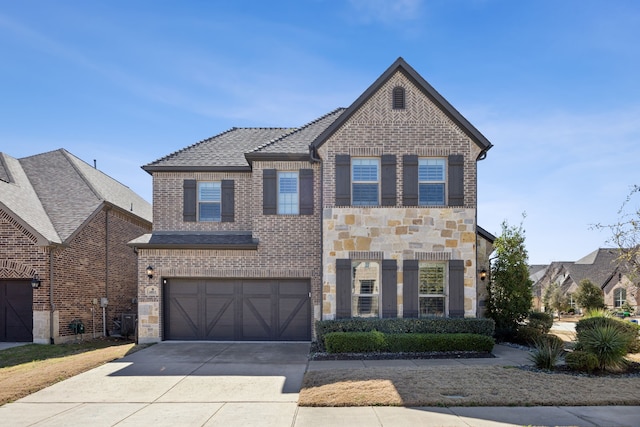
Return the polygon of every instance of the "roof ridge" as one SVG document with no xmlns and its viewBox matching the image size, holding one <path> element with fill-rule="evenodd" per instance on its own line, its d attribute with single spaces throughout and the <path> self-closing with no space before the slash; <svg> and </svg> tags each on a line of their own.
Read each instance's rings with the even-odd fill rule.
<svg viewBox="0 0 640 427">
<path fill-rule="evenodd" d="M 101 201 L 106 201 L 102 194 L 94 186 L 89 179 L 76 165 L 70 158 L 70 156 L 76 157 L 78 160 L 83 161 L 75 156 L 74 156 L 65 149 L 62 148 L 58 150 L 83 181 L 95 196 Z"/>
<path fill-rule="evenodd" d="M 336 113 L 341 110 L 343 111 L 347 109 L 344 107 L 339 107 L 297 128 L 291 128 L 290 127 L 291 131 L 286 133 L 263 144 L 247 152 L 248 153 L 257 152 L 280 141 L 289 136 L 302 131 L 312 125 L 315 124 L 329 116 Z"/>
</svg>

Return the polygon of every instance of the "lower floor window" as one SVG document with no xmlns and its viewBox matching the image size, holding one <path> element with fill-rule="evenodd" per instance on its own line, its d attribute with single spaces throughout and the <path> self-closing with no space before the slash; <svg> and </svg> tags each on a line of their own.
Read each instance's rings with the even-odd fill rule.
<svg viewBox="0 0 640 427">
<path fill-rule="evenodd" d="M 431 317 L 435 316 L 444 317 L 446 313 L 446 297 L 445 293 L 446 283 L 446 263 L 425 263 L 420 263 L 419 270 L 419 317 Z"/>
<path fill-rule="evenodd" d="M 620 308 L 626 304 L 626 289 L 620 288 L 614 290 L 614 307 L 616 308 Z"/>
<path fill-rule="evenodd" d="M 376 261 L 354 261 L 352 264 L 352 310 L 353 316 L 360 317 L 379 317 L 380 273 L 380 263 Z"/>
</svg>

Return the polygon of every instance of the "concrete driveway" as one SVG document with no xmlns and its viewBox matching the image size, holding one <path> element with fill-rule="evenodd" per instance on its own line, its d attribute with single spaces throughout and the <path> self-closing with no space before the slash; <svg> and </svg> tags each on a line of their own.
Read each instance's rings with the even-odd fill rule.
<svg viewBox="0 0 640 427">
<path fill-rule="evenodd" d="M 55 426 L 83 425 L 100 426 L 150 426 L 205 425 L 209 426 L 252 425 L 278 426 L 290 425 L 295 416 L 299 391 L 307 364 L 310 343 L 219 343 L 163 342 L 54 385 L 0 408 L 0 417 L 3 425 L 12 426 L 42 425 Z"/>
</svg>

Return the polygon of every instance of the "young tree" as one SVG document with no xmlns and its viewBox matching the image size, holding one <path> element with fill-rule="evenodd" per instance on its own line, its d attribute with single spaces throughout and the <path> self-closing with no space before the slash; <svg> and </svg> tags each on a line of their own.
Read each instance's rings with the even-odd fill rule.
<svg viewBox="0 0 640 427">
<path fill-rule="evenodd" d="M 528 261 L 528 255 L 525 245 L 525 238 L 522 223 L 518 226 L 509 226 L 505 220 L 502 224 L 502 234 L 494 241 L 495 255 L 491 268 L 491 280 L 487 286 L 487 299 L 486 316 L 496 321 L 496 330 L 499 335 L 511 336 L 516 333 L 518 325 L 525 319 L 531 309 L 532 299 L 532 282 L 529 278 Z"/>
<path fill-rule="evenodd" d="M 556 283 L 555 283 L 546 288 L 543 300 L 545 307 L 557 312 L 558 313 L 558 317 L 560 320 L 560 312 L 568 310 L 569 303 L 569 299 L 562 291 L 560 286 Z"/>
<path fill-rule="evenodd" d="M 602 290 L 588 279 L 584 279 L 579 284 L 578 289 L 575 294 L 576 304 L 586 310 L 605 308 L 604 299 Z"/>
</svg>

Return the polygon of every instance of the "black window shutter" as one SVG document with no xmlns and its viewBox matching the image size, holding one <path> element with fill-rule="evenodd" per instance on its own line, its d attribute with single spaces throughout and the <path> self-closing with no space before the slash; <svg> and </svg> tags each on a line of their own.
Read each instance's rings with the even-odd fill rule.
<svg viewBox="0 0 640 427">
<path fill-rule="evenodd" d="M 349 155 L 336 155 L 335 160 L 335 206 L 349 206 L 351 203 L 351 163 Z"/>
<path fill-rule="evenodd" d="M 352 268 L 352 264 L 350 259 L 336 259 L 336 318 L 338 319 L 351 317 L 351 290 L 352 286 L 351 282 Z"/>
<path fill-rule="evenodd" d="M 299 186 L 300 194 L 299 198 L 300 204 L 300 215 L 313 215 L 314 202 L 313 179 L 313 169 L 299 169 Z"/>
<path fill-rule="evenodd" d="M 221 180 L 221 222 L 234 222 L 234 180 Z"/>
<path fill-rule="evenodd" d="M 403 206 L 418 206 L 418 155 L 403 155 Z"/>
<path fill-rule="evenodd" d="M 276 169 L 264 169 L 263 172 L 263 215 L 273 215 L 277 214 L 277 173 Z"/>
<path fill-rule="evenodd" d="M 381 160 L 381 190 L 382 206 L 396 206 L 396 155 L 382 155 Z"/>
<path fill-rule="evenodd" d="M 450 155 L 448 158 L 448 206 L 464 206 L 464 159 L 463 155 Z"/>
<path fill-rule="evenodd" d="M 464 260 L 449 260 L 449 317 L 464 317 Z"/>
<path fill-rule="evenodd" d="M 188 179 L 183 181 L 183 221 L 188 222 L 196 222 L 197 202 L 197 180 Z"/>
<path fill-rule="evenodd" d="M 382 284 L 381 288 L 382 296 L 382 318 L 393 318 L 397 317 L 397 260 L 382 260 Z"/>
<path fill-rule="evenodd" d="M 403 317 L 408 318 L 417 318 L 419 312 L 418 308 L 419 304 L 418 297 L 419 273 L 419 260 L 403 260 Z"/>
</svg>

